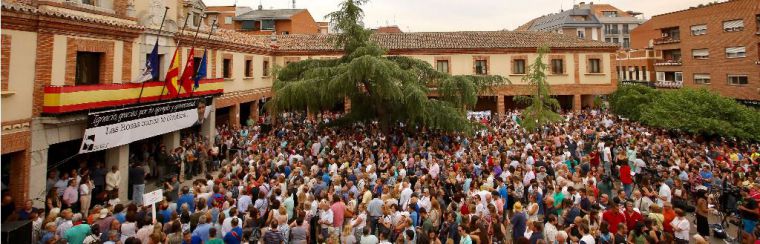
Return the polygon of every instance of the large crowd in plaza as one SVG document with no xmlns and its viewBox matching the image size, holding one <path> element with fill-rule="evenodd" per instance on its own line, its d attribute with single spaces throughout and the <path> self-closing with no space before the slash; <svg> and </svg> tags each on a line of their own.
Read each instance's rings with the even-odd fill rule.
<svg viewBox="0 0 760 244">
<path fill-rule="evenodd" d="M 745 241 L 753 241 L 760 212 L 756 201 L 760 199 L 758 145 L 721 138 L 711 138 L 649 128 L 598 110 L 563 113 L 563 122 L 541 127 L 534 133 L 527 132 L 517 123 L 518 111 L 496 117 L 472 118 L 483 126 L 472 134 L 444 133 L 401 125 L 385 130 L 371 123 L 338 128 L 324 126 L 339 115 L 328 113 L 314 115 L 290 114 L 276 118 L 271 127 L 252 122 L 237 128 L 219 127 L 215 138 L 202 138 L 196 134 L 184 137 L 180 148 L 152 147 L 137 156 L 127 179 L 119 178 L 118 169 L 106 169 L 101 162 L 69 172 L 53 172 L 49 177 L 45 209 L 35 209 L 31 200 L 22 206 L 14 206 L 9 195 L 3 195 L 2 220 L 32 220 L 34 243 L 189 243 L 343 243 L 348 244 L 405 243 L 586 243 L 707 243 L 711 235 L 707 216 L 730 207 L 738 212 Z M 165 197 L 157 206 L 157 218 L 152 220 L 151 208 L 142 205 L 146 176 L 161 180 Z M 118 202 L 116 193 L 121 181 L 128 181 L 133 193 L 130 202 Z M 735 187 L 743 200 L 732 207 L 723 201 Z M 192 180 L 190 186 L 181 186 L 184 180 Z M 695 218 L 696 230 L 690 224 Z"/>
</svg>

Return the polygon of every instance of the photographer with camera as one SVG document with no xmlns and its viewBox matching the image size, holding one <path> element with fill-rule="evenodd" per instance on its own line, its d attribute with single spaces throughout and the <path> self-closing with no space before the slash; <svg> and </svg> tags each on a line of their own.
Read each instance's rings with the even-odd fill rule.
<svg viewBox="0 0 760 244">
<path fill-rule="evenodd" d="M 738 211 L 741 218 L 742 231 L 741 235 L 743 240 L 754 240 L 755 237 L 753 236 L 754 230 L 760 217 L 760 209 L 757 203 L 754 199 L 750 198 L 745 198 L 744 204 L 738 205 Z"/>
</svg>

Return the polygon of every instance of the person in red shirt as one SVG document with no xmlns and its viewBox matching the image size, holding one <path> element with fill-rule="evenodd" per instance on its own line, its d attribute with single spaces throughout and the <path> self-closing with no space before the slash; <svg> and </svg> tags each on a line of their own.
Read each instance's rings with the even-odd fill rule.
<svg viewBox="0 0 760 244">
<path fill-rule="evenodd" d="M 602 218 L 605 221 L 609 224 L 609 231 L 613 233 L 617 232 L 618 224 L 622 223 L 626 223 L 626 219 L 624 214 L 622 213 L 621 212 L 618 206 L 619 202 L 615 199 L 614 203 L 610 205 L 610 207 L 603 213 Z"/>
<path fill-rule="evenodd" d="M 626 202 L 624 213 L 626 220 L 626 225 L 629 230 L 634 229 L 637 223 L 643 220 L 643 218 L 641 214 L 633 209 L 633 203 L 629 201 L 630 202 Z"/>
<path fill-rule="evenodd" d="M 627 198 L 631 198 L 630 197 L 633 187 L 633 181 L 631 173 L 631 169 L 629 165 L 625 162 L 620 168 L 620 179 L 623 185 L 624 190 Z"/>
</svg>

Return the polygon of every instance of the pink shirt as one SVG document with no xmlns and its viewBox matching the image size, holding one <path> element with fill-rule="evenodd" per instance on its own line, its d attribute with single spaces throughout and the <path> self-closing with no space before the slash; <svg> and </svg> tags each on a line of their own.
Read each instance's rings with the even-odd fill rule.
<svg viewBox="0 0 760 244">
<path fill-rule="evenodd" d="M 64 202 L 65 202 L 68 204 L 72 204 L 77 202 L 78 200 L 78 195 L 79 195 L 77 190 L 76 187 L 67 187 L 64 191 L 63 198 Z"/>
<path fill-rule="evenodd" d="M 331 207 L 331 209 L 333 213 L 333 227 L 342 227 L 343 225 L 344 220 L 344 216 L 346 208 L 345 204 L 342 202 L 335 202 Z"/>
</svg>

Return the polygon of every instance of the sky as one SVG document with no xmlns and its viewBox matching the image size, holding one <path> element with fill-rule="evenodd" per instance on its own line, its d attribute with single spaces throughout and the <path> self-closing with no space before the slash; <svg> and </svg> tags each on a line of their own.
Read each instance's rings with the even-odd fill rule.
<svg viewBox="0 0 760 244">
<path fill-rule="evenodd" d="M 396 25 L 406 32 L 443 31 L 476 31 L 501 30 L 506 29 L 511 30 L 532 19 L 546 14 L 559 12 L 560 8 L 571 9 L 574 0 L 370 0 L 363 8 L 365 12 L 365 26 L 370 28 L 379 26 Z M 610 4 L 624 11 L 634 11 L 643 13 L 646 18 L 655 15 L 685 9 L 703 3 L 707 3 L 714 0 L 602 0 L 593 2 Z M 296 0 L 296 8 L 304 8 L 308 9 L 316 21 L 325 21 L 324 16 L 338 8 L 338 3 L 344 0 Z M 207 6 L 226 5 L 250 6 L 254 8 L 261 3 L 265 9 L 274 8 L 292 8 L 292 0 L 203 0 Z M 576 4 L 581 0 L 575 0 Z"/>
</svg>

